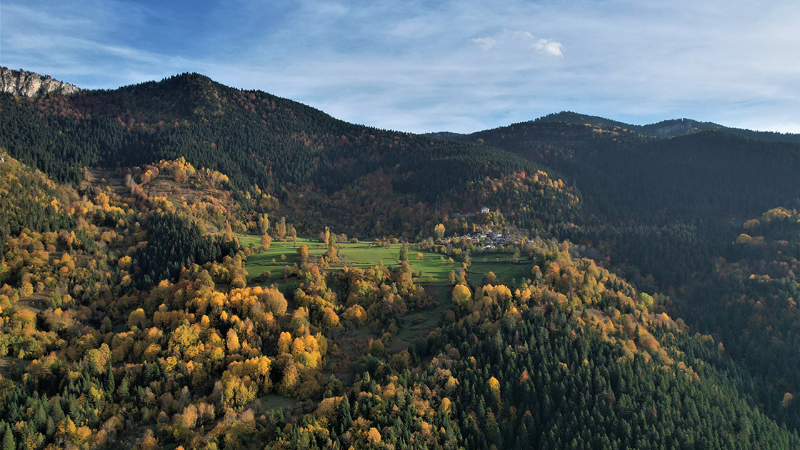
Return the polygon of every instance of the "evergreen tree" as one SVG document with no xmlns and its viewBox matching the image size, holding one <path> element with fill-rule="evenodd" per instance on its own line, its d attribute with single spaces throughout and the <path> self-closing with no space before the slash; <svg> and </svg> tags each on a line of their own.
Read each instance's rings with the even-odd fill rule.
<svg viewBox="0 0 800 450">
<path fill-rule="evenodd" d="M 10 427 L 6 426 L 3 439 L 3 450 L 16 450 L 16 445 L 14 437 L 12 431 Z"/>
</svg>

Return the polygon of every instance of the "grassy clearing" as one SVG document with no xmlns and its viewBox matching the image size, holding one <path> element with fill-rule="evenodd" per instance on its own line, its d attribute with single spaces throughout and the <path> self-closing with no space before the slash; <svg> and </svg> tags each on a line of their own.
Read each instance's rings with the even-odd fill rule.
<svg viewBox="0 0 800 450">
<path fill-rule="evenodd" d="M 298 238 L 296 246 L 292 241 L 285 242 L 273 241 L 269 249 L 248 257 L 246 263 L 246 269 L 251 276 L 259 276 L 265 271 L 270 271 L 270 277 L 266 284 L 279 283 L 283 267 L 287 265 L 291 267 L 298 262 L 297 253 L 299 246 L 305 244 L 309 250 L 309 255 L 318 256 L 324 255 L 327 251 L 324 245 L 316 240 Z M 355 243 L 342 243 L 340 249 L 340 261 L 331 268 L 341 268 L 345 266 L 367 269 L 379 264 L 389 267 L 396 267 L 400 265 L 398 258 L 402 244 L 395 244 L 388 247 L 377 246 L 371 241 Z M 408 254 L 408 260 L 415 273 L 415 282 L 440 284 L 446 282 L 448 273 L 458 267 L 458 263 L 449 261 L 448 257 L 442 258 L 443 255 L 426 251 L 418 251 L 410 247 Z M 252 235 L 239 235 L 240 244 L 247 247 L 251 242 L 256 247 L 260 245 L 260 237 Z"/>
<path fill-rule="evenodd" d="M 10 370 L 12 366 L 14 359 L 13 359 L 9 357 L 0 357 L 0 376 L 9 376 L 10 374 Z"/>
<path fill-rule="evenodd" d="M 404 324 L 395 337 L 390 349 L 393 352 L 397 352 L 409 347 L 416 341 L 425 337 L 431 332 L 438 327 L 440 319 L 450 306 L 449 302 L 442 302 L 435 308 L 428 310 L 412 312 L 406 315 Z"/>
<path fill-rule="evenodd" d="M 317 248 L 317 243 L 307 239 L 302 239 L 298 238 L 296 246 L 292 241 L 283 242 L 273 241 L 270 248 L 247 258 L 245 265 L 246 270 L 250 276 L 258 276 L 268 270 L 271 275 L 264 285 L 275 284 L 281 284 L 282 275 L 282 269 L 287 265 L 291 267 L 298 261 L 297 254 L 297 249 L 304 244 L 308 246 L 310 255 L 320 255 L 324 254 L 326 250 L 321 247 Z M 251 242 L 256 247 L 260 246 L 260 236 L 246 235 L 239 235 L 240 243 L 244 246 L 248 246 Z"/>
<path fill-rule="evenodd" d="M 283 286 L 282 271 L 285 265 L 291 267 L 298 262 L 297 251 L 299 246 L 305 244 L 309 250 L 309 255 L 320 256 L 328 252 L 324 245 L 315 239 L 298 238 L 297 243 L 273 241 L 270 248 L 247 258 L 246 268 L 250 276 L 259 276 L 265 271 L 270 271 L 270 278 L 261 284 L 267 286 L 274 283 L 279 287 Z M 400 265 L 398 258 L 402 244 L 394 244 L 387 247 L 376 245 L 373 240 L 354 243 L 343 243 L 340 247 L 340 259 L 331 269 L 340 269 L 346 266 L 368 269 L 379 264 L 394 268 Z M 500 282 L 510 286 L 514 282 L 530 276 L 530 262 L 513 263 L 512 254 L 504 253 L 473 254 L 471 267 L 467 269 L 472 283 L 479 283 L 488 272 L 493 272 Z M 408 251 L 408 260 L 414 272 L 414 283 L 439 287 L 447 287 L 447 273 L 461 266 L 459 262 L 451 262 L 448 256 L 437 253 L 416 250 L 411 244 Z M 260 245 L 260 237 L 252 235 L 239 235 L 240 242 L 246 247 L 252 242 L 256 247 Z"/>
<path fill-rule="evenodd" d="M 530 270 L 532 266 L 527 262 L 514 263 L 511 255 L 503 253 L 491 253 L 473 256 L 471 265 L 468 271 L 470 278 L 473 283 L 480 283 L 486 273 L 493 272 L 500 282 L 508 286 L 512 285 L 514 280 L 519 281 L 524 277 L 531 278 Z"/>
<path fill-rule="evenodd" d="M 430 309 L 411 312 L 405 315 L 401 326 L 389 347 L 391 353 L 402 351 L 427 336 L 439 326 L 444 315 L 451 304 L 450 296 L 453 288 L 447 281 L 448 274 L 461 266 L 461 262 L 451 260 L 448 256 L 415 248 L 409 244 L 408 261 L 414 272 L 414 282 L 423 286 L 436 306 Z M 245 266 L 250 276 L 259 276 L 268 270 L 271 276 L 262 285 L 274 284 L 284 292 L 297 286 L 297 280 L 290 277 L 288 282 L 283 282 L 282 271 L 285 266 L 291 267 L 298 262 L 297 250 L 302 245 L 306 245 L 312 258 L 327 254 L 327 247 L 316 239 L 298 238 L 296 242 L 272 241 L 270 248 L 247 258 Z M 326 372 L 348 385 L 353 381 L 355 374 L 355 365 L 361 355 L 365 354 L 369 340 L 380 338 L 381 330 L 374 330 L 368 327 L 348 330 L 330 341 L 338 350 L 327 355 Z M 339 260 L 328 269 L 336 271 L 346 267 L 369 269 L 377 265 L 395 269 L 400 266 L 399 254 L 403 244 L 380 246 L 373 241 L 341 243 L 339 249 Z M 530 262 L 515 263 L 510 253 L 480 253 L 472 255 L 472 263 L 468 270 L 471 283 L 479 283 L 488 272 L 493 272 L 501 283 L 511 286 L 514 280 L 518 281 L 525 277 L 530 277 Z M 275 410 L 295 406 L 295 400 L 275 395 L 267 395 L 258 400 L 263 410 Z M 260 247 L 260 236 L 250 235 L 238 235 L 242 246 Z"/>
<path fill-rule="evenodd" d="M 358 267 L 364 269 L 369 268 L 381 263 L 385 266 L 395 267 L 400 265 L 398 258 L 402 244 L 393 244 L 387 248 L 375 246 L 373 242 L 362 242 L 357 244 L 343 244 L 340 253 L 342 262 L 352 267 Z M 441 254 L 424 251 L 418 251 L 410 246 L 408 250 L 408 261 L 415 274 L 415 282 L 422 283 L 446 283 L 447 274 L 458 266 L 458 263 L 450 262 L 448 258 L 442 258 Z"/>
<path fill-rule="evenodd" d="M 291 398 L 281 396 L 274 394 L 269 394 L 258 399 L 261 404 L 261 408 L 266 411 L 271 411 L 285 409 L 294 407 L 297 403 L 297 401 Z"/>
</svg>

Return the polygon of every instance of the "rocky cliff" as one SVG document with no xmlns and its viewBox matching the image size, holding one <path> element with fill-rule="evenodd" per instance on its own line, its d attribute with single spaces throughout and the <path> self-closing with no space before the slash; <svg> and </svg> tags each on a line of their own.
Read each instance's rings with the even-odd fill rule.
<svg viewBox="0 0 800 450">
<path fill-rule="evenodd" d="M 33 72 L 29 72 L 22 70 L 11 70 L 5 67 L 0 67 L 0 92 L 10 93 L 14 95 L 33 97 L 48 94 L 52 94 L 71 95 L 80 91 L 80 88 L 70 84 L 56 80 L 48 76 L 43 76 Z"/>
</svg>

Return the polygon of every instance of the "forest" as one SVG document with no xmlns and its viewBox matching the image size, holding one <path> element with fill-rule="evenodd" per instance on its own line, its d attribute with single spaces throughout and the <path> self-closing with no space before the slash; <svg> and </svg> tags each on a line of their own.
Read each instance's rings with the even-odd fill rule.
<svg viewBox="0 0 800 450">
<path fill-rule="evenodd" d="M 228 88 L 200 74 L 185 74 L 117 89 L 28 97 L 0 94 L 0 317 L 0 442 L 4 449 L 105 448 L 342 448 L 548 448 L 800 448 L 800 357 L 798 259 L 800 255 L 800 146 L 791 135 L 768 135 L 692 121 L 641 127 L 569 112 L 473 134 L 416 135 L 349 124 L 310 107 L 262 92 Z M 677 124 L 682 131 L 667 135 L 657 130 Z"/>
</svg>

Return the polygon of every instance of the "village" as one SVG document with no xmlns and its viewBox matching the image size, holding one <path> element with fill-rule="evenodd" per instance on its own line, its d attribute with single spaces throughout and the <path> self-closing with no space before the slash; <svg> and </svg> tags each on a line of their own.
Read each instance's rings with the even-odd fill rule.
<svg viewBox="0 0 800 450">
<path fill-rule="evenodd" d="M 464 240 L 471 241 L 474 246 L 482 246 L 483 249 L 494 249 L 494 248 L 506 246 L 507 243 L 513 243 L 508 240 L 512 237 L 510 235 L 497 232 L 490 232 L 484 233 L 480 233 L 466 234 L 462 236 L 452 238 L 452 241 L 463 242 Z"/>
<path fill-rule="evenodd" d="M 460 243 L 466 241 L 471 242 L 474 246 L 489 250 L 505 246 L 508 244 L 514 244 L 511 240 L 511 235 L 498 232 L 494 232 L 487 230 L 455 237 L 448 239 L 452 243 Z M 458 218 L 463 218 L 474 217 L 479 214 L 488 214 L 490 211 L 488 207 L 482 207 L 478 213 L 473 212 L 467 213 L 453 213 L 452 216 Z"/>
</svg>

